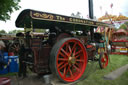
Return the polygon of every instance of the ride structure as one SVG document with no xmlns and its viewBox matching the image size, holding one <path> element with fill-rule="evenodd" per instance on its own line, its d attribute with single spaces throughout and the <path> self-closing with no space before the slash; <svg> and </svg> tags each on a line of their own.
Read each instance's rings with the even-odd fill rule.
<svg viewBox="0 0 128 85">
<path fill-rule="evenodd" d="M 112 33 L 111 44 L 110 42 L 111 46 L 111 54 L 115 54 L 128 55 L 128 39 L 127 35 L 128 37 L 128 32 L 123 29 L 120 29 Z"/>
</svg>

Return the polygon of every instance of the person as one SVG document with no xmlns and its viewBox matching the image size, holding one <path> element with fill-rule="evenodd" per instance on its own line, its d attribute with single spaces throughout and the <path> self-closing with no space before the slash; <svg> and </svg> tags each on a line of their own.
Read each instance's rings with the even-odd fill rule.
<svg viewBox="0 0 128 85">
<path fill-rule="evenodd" d="M 20 47 L 19 54 L 19 68 L 18 77 L 22 77 L 23 78 L 27 77 L 26 72 L 27 71 L 26 68 L 27 70 L 26 63 L 24 62 L 25 60 L 25 53 L 26 51 L 23 45 Z"/>
<path fill-rule="evenodd" d="M 3 66 L 8 64 L 4 61 L 3 52 L 2 52 L 5 47 L 5 45 L 3 41 L 1 39 L 0 42 L 0 70 L 3 69 Z"/>
<path fill-rule="evenodd" d="M 26 50 L 25 49 L 23 41 L 24 43 L 24 39 L 23 39 L 25 35 L 24 34 L 20 32 L 21 33 L 17 33 L 16 36 L 18 39 L 15 41 L 19 43 L 19 50 L 18 48 L 17 52 L 19 55 L 19 66 L 18 77 L 23 79 L 23 78 L 27 77 L 26 73 L 27 69 L 26 71 L 27 66 L 26 68 L 26 63 L 24 62 L 25 60 L 25 54 Z"/>
</svg>

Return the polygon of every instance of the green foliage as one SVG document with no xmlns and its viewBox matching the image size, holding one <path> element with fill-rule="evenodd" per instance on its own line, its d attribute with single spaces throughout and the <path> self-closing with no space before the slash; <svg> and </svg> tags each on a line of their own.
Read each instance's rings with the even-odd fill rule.
<svg viewBox="0 0 128 85">
<path fill-rule="evenodd" d="M 120 26 L 119 29 L 123 29 L 127 31 L 128 31 L 128 22 L 126 22 Z"/>
<path fill-rule="evenodd" d="M 0 30 L 1 35 L 2 34 L 6 34 L 6 31 L 4 30 Z"/>
<path fill-rule="evenodd" d="M 91 72 L 88 77 L 89 78 L 85 77 L 87 78 L 82 81 L 76 84 L 79 85 L 127 85 L 128 83 L 128 71 L 126 72 L 122 75 L 116 79 L 114 80 L 106 80 L 104 79 L 104 75 L 106 75 L 115 70 L 121 67 L 122 66 L 126 65 L 127 63 L 128 65 L 128 56 L 122 55 L 110 55 L 110 59 L 108 67 L 104 69 L 100 69 L 99 66 L 96 68 L 94 68 L 95 63 L 91 68 L 90 66 L 91 69 L 89 71 L 95 70 L 95 72 Z"/>
<path fill-rule="evenodd" d="M 45 31 L 45 29 L 35 29 L 35 33 L 36 32 L 44 33 Z"/>
<path fill-rule="evenodd" d="M 118 28 L 121 29 L 125 29 L 126 31 L 127 27 L 125 24 L 123 24 Z"/>
<path fill-rule="evenodd" d="M 24 30 L 13 30 L 8 32 L 10 33 L 8 34 L 15 34 L 20 32 L 24 32 Z"/>
<path fill-rule="evenodd" d="M 43 29 L 36 29 L 38 28 L 35 29 L 27 28 L 25 29 L 27 33 L 27 31 L 32 31 L 36 32 L 43 33 L 47 30 Z"/>
<path fill-rule="evenodd" d="M 21 1 L 19 0 L 0 0 L 0 20 L 5 21 L 10 19 L 10 14 L 15 10 L 19 10 L 20 6 L 17 4 Z"/>
<path fill-rule="evenodd" d="M 17 76 L 17 72 L 13 73 L 9 73 L 4 75 L 0 75 L 0 77 L 8 77 Z"/>
<path fill-rule="evenodd" d="M 127 28 L 126 31 L 128 31 L 128 22 L 123 23 L 125 24 Z"/>
<path fill-rule="evenodd" d="M 126 24 L 128 27 L 128 22 L 123 23 Z"/>
</svg>

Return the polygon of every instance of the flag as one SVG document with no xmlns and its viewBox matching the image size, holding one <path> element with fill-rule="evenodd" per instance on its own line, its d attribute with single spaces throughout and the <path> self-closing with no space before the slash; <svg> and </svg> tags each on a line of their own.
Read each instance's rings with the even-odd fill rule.
<svg viewBox="0 0 128 85">
<path fill-rule="evenodd" d="M 89 19 L 89 15 L 87 15 L 88 20 Z"/>
<path fill-rule="evenodd" d="M 113 7 L 113 3 L 111 3 L 110 7 L 112 8 Z"/>
<path fill-rule="evenodd" d="M 100 10 L 102 10 L 102 6 L 100 6 Z"/>
<path fill-rule="evenodd" d="M 105 17 L 108 17 L 109 16 L 107 11 L 106 10 Z"/>
<path fill-rule="evenodd" d="M 99 32 L 100 33 L 104 31 L 104 27 L 102 27 L 98 26 L 96 30 L 96 32 Z"/>
</svg>

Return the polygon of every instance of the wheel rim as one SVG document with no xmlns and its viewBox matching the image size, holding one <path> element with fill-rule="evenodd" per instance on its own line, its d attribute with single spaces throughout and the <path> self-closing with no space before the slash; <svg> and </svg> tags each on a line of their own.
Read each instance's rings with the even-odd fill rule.
<svg viewBox="0 0 128 85">
<path fill-rule="evenodd" d="M 104 53 L 102 56 L 101 60 L 101 64 L 102 68 L 106 68 L 108 64 L 108 58 L 107 54 Z"/>
<path fill-rule="evenodd" d="M 85 49 L 83 45 L 79 40 L 75 39 L 70 39 L 72 40 L 69 40 L 63 43 L 61 47 L 59 48 L 56 61 L 57 72 L 58 72 L 60 77 L 65 81 L 69 82 L 73 82 L 77 80 L 81 77 L 85 70 L 87 63 L 87 54 Z"/>
</svg>

